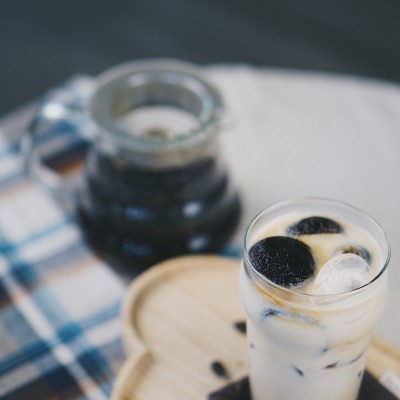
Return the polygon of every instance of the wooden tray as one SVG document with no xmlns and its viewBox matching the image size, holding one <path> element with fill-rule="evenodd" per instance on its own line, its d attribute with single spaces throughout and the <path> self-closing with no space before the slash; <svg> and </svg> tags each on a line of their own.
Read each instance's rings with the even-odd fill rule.
<svg viewBox="0 0 400 400">
<path fill-rule="evenodd" d="M 154 266 L 132 282 L 125 298 L 122 311 L 124 345 L 128 358 L 117 376 L 112 395 L 112 400 L 147 400 L 151 399 L 174 400 L 206 400 L 207 394 L 230 382 L 246 375 L 248 370 L 246 342 L 245 335 L 235 328 L 235 322 L 244 320 L 244 312 L 240 303 L 238 287 L 238 275 L 239 261 L 212 256 L 191 256 L 172 259 Z M 388 368 L 400 374 L 400 351 L 379 339 L 374 337 L 367 363 L 369 371 L 379 379 Z M 221 361 L 227 369 L 228 377 L 218 377 L 211 368 L 212 361 Z"/>
</svg>

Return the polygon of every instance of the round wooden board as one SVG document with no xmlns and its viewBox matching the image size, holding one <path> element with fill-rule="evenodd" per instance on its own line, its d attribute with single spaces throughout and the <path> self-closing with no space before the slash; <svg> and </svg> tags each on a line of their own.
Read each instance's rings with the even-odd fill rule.
<svg viewBox="0 0 400 400">
<path fill-rule="evenodd" d="M 206 399 L 208 394 L 229 382 L 244 376 L 247 372 L 246 337 L 234 327 L 235 322 L 244 320 L 244 314 L 240 301 L 238 285 L 239 261 L 213 256 L 191 256 L 176 258 L 156 265 L 137 278 L 129 287 L 122 309 L 124 345 L 129 356 L 118 375 L 112 394 L 113 400 L 186 399 Z M 221 361 L 227 369 L 229 379 L 219 377 L 211 369 L 211 363 L 216 360 Z"/>
</svg>

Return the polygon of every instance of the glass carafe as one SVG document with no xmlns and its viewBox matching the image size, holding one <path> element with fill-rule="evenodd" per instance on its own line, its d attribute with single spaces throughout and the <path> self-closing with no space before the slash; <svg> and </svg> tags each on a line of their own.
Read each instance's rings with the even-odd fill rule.
<svg viewBox="0 0 400 400">
<path fill-rule="evenodd" d="M 130 63 L 115 67 L 100 76 L 84 112 L 96 132 L 88 151 L 82 181 L 74 191 L 74 210 L 87 239 L 98 251 L 129 262 L 134 266 L 143 267 L 163 259 L 182 254 L 193 253 L 214 252 L 221 248 L 231 237 L 238 223 L 240 208 L 238 195 L 229 178 L 227 170 L 220 153 L 218 135 L 225 113 L 224 105 L 220 94 L 216 88 L 204 78 L 198 68 L 186 63 L 164 60 L 151 60 Z"/>
</svg>

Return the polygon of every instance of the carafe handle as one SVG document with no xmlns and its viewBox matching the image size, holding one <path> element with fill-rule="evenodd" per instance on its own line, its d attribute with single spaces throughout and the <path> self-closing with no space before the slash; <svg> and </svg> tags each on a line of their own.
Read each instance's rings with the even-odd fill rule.
<svg viewBox="0 0 400 400">
<path fill-rule="evenodd" d="M 75 203 L 76 191 L 79 184 L 79 175 L 75 174 L 74 176 L 63 174 L 46 163 L 46 156 L 51 158 L 68 150 L 72 151 L 77 150 L 84 151 L 94 139 L 95 128 L 87 110 L 90 97 L 94 89 L 94 79 L 82 76 L 73 78 L 63 86 L 48 93 L 40 103 L 36 112 L 29 125 L 26 133 L 22 139 L 21 147 L 24 163 L 24 168 L 27 175 L 39 183 L 61 202 L 63 206 L 69 209 L 73 209 Z"/>
</svg>

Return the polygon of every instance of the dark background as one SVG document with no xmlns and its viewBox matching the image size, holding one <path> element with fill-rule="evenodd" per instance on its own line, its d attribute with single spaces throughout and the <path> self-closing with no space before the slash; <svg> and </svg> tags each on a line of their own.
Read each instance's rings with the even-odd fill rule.
<svg viewBox="0 0 400 400">
<path fill-rule="evenodd" d="M 38 97 L 48 88 L 58 84 L 76 72 L 96 74 L 117 63 L 145 57 L 171 57 L 184 59 L 202 64 L 215 63 L 248 63 L 252 65 L 328 71 L 365 76 L 387 80 L 400 81 L 400 0 L 365 1 L 294 0 L 112 0 L 2 0 L 0 4 L 0 115 Z"/>
</svg>

